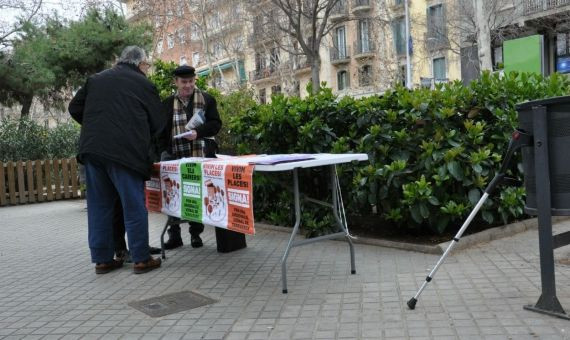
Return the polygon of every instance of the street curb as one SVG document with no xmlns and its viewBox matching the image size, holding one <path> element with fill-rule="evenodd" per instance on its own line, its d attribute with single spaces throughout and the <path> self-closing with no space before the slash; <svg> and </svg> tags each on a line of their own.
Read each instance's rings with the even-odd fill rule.
<svg viewBox="0 0 570 340">
<path fill-rule="evenodd" d="M 452 253 L 468 248 L 472 246 L 511 236 L 532 229 L 537 229 L 538 225 L 537 217 L 489 229 L 473 234 L 462 237 L 459 242 L 455 245 Z M 436 245 L 427 245 L 393 241 L 359 236 L 352 240 L 356 244 L 362 244 L 392 248 L 430 254 L 440 255 L 444 253 L 451 241 L 440 243 Z M 291 234 L 291 228 L 255 222 L 255 228 L 287 233 Z M 552 216 L 552 222 L 553 224 L 570 219 L 570 217 L 564 216 Z"/>
</svg>

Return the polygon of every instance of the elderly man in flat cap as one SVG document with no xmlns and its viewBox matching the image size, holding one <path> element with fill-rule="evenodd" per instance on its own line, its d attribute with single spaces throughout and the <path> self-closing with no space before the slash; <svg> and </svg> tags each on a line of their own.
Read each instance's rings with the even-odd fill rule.
<svg viewBox="0 0 570 340">
<path fill-rule="evenodd" d="M 173 73 L 177 92 L 163 101 L 165 108 L 167 124 L 162 137 L 162 144 L 165 149 L 162 159 L 178 159 L 186 157 L 205 157 L 214 158 L 217 150 L 217 145 L 213 137 L 220 131 L 222 124 L 217 108 L 216 100 L 210 95 L 195 88 L 196 77 L 195 70 L 192 66 L 183 65 L 176 68 Z M 165 245 L 165 249 L 172 249 L 182 246 L 181 230 L 179 224 L 172 224 L 168 231 L 169 238 Z M 203 243 L 200 235 L 204 229 L 204 224 L 191 222 L 189 229 L 191 237 L 191 246 L 195 248 L 202 247 Z M 173 138 L 173 136 L 189 130 L 194 133 L 184 138 Z"/>
</svg>

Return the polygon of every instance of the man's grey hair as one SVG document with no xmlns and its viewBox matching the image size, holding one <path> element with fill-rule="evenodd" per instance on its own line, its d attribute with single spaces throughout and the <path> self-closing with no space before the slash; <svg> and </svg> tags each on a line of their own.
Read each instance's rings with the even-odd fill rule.
<svg viewBox="0 0 570 340">
<path fill-rule="evenodd" d="M 123 50 L 119 58 L 118 63 L 124 63 L 131 64 L 137 66 L 142 62 L 146 60 L 146 55 L 145 51 L 141 48 L 137 46 L 126 46 Z"/>
</svg>

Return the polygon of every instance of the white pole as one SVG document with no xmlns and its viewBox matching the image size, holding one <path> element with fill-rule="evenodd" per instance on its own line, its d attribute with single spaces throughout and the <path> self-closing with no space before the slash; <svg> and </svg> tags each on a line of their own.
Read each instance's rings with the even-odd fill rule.
<svg viewBox="0 0 570 340">
<path fill-rule="evenodd" d="M 406 87 L 410 89 L 412 88 L 411 69 L 411 64 L 409 44 L 410 35 L 409 14 L 408 0 L 404 0 L 405 8 L 405 30 L 406 40 L 405 38 L 406 44 L 405 48 L 406 50 Z"/>
</svg>

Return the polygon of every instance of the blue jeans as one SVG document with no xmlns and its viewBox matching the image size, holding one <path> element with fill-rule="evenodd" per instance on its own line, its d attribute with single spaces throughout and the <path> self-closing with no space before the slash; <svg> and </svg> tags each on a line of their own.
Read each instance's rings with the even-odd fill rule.
<svg viewBox="0 0 570 340">
<path fill-rule="evenodd" d="M 93 263 L 107 263 L 112 261 L 114 256 L 113 217 L 115 204 L 119 199 L 123 208 L 125 227 L 128 239 L 128 246 L 130 250 L 133 262 L 144 262 L 150 258 L 149 252 L 148 213 L 145 205 L 144 186 L 144 179 L 142 175 L 119 164 L 104 160 L 95 156 L 87 155 L 84 159 L 86 174 L 88 217 L 88 240 Z"/>
</svg>

